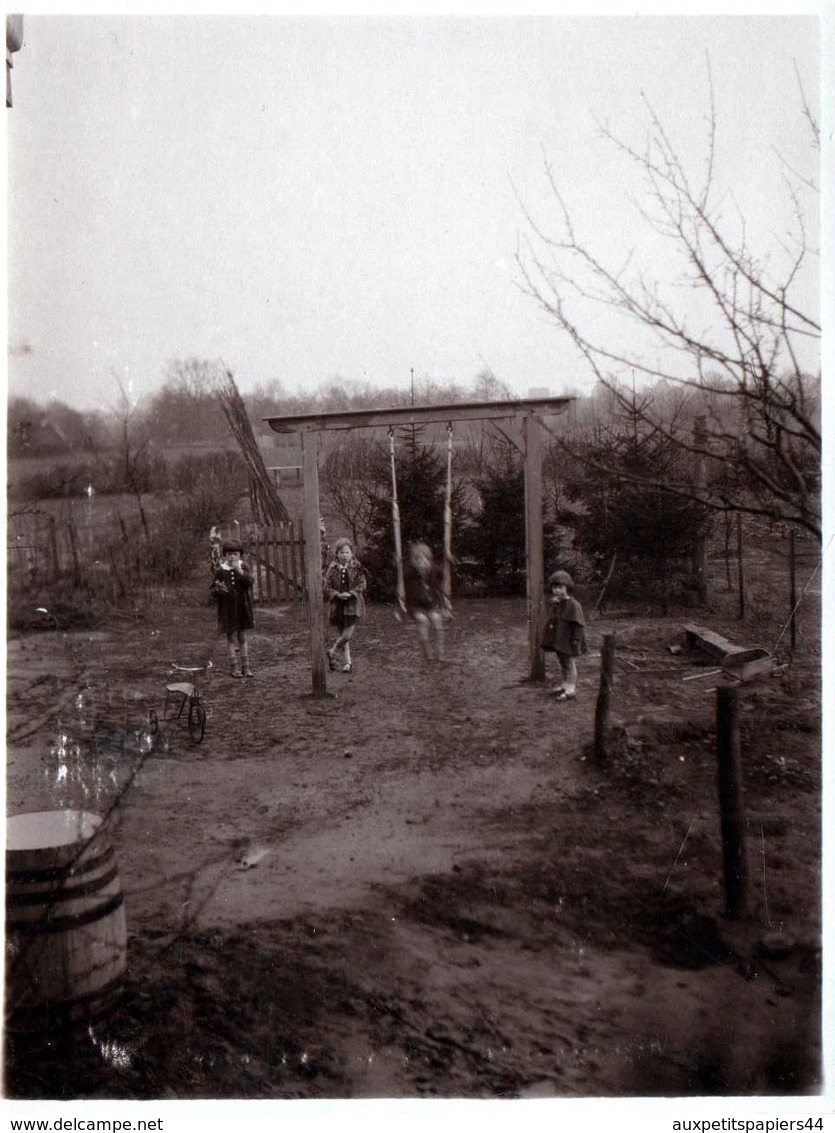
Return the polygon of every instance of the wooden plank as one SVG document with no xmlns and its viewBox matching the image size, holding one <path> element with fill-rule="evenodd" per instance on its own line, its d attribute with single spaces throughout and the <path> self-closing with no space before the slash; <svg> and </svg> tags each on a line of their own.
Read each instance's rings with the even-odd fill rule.
<svg viewBox="0 0 835 1133">
<path fill-rule="evenodd" d="M 296 537 L 295 524 L 292 520 L 282 526 L 283 536 L 282 550 L 284 566 L 284 573 L 288 581 L 285 587 L 285 598 L 296 598 L 300 596 L 297 587 L 299 579 L 294 543 Z"/>
<path fill-rule="evenodd" d="M 253 590 L 253 600 L 257 602 L 261 601 L 263 588 L 262 577 L 262 565 L 260 559 L 260 549 L 258 543 L 258 532 L 251 529 L 248 534 L 248 543 L 252 546 L 253 567 L 253 579 L 254 583 Z"/>
<path fill-rule="evenodd" d="M 288 540 L 288 550 L 290 554 L 290 562 L 288 570 L 289 577 L 295 582 L 296 598 L 305 593 L 305 547 L 302 535 L 304 528 L 304 521 L 290 523 L 290 534 Z"/>
<path fill-rule="evenodd" d="M 574 399 L 569 397 L 539 399 L 522 399 L 488 402 L 467 402 L 421 407 L 409 406 L 313 414 L 289 415 L 281 417 L 266 417 L 262 419 L 277 433 L 299 433 L 304 434 L 329 430 L 350 429 L 469 420 L 493 420 L 501 418 L 557 415 L 563 413 Z M 310 517 L 305 515 L 308 528 Z M 304 464 L 305 474 L 308 466 Z"/>
<path fill-rule="evenodd" d="M 296 556 L 295 533 L 295 524 L 291 521 L 284 526 L 285 536 L 284 550 L 286 565 L 285 574 L 294 581 L 298 581 L 298 568 Z"/>
<path fill-rule="evenodd" d="M 688 646 L 698 648 L 709 656 L 721 661 L 729 652 L 735 648 L 731 642 L 714 631 L 699 625 L 692 624 L 683 626 Z"/>
<path fill-rule="evenodd" d="M 286 601 L 287 586 L 286 575 L 286 566 L 283 559 L 283 541 L 282 532 L 285 526 L 282 522 L 281 526 L 272 528 L 271 535 L 273 542 L 272 558 L 275 568 L 275 582 L 276 602 Z"/>
<path fill-rule="evenodd" d="M 274 592 L 276 581 L 274 574 L 272 561 L 274 544 L 271 538 L 272 533 L 272 529 L 268 528 L 264 528 L 261 533 L 261 542 L 265 568 L 266 601 L 272 603 L 274 599 Z"/>
<path fill-rule="evenodd" d="M 259 602 L 261 592 L 260 567 L 257 543 L 257 536 L 255 532 L 251 527 L 247 527 L 245 539 L 242 541 L 247 550 L 247 556 L 252 570 L 253 584 L 252 596 L 253 602 Z"/>
<path fill-rule="evenodd" d="M 773 666 L 773 658 L 765 648 L 761 647 L 733 649 L 724 659 L 722 663 L 722 671 L 744 682 L 755 676 L 770 672 Z"/>
<path fill-rule="evenodd" d="M 284 595 L 285 583 L 282 576 L 285 572 L 282 561 L 282 533 L 283 524 L 270 525 L 268 533 L 270 545 L 270 562 L 272 567 L 275 601 L 282 602 Z"/>
<path fill-rule="evenodd" d="M 295 536 L 296 555 L 298 564 L 296 580 L 306 588 L 306 570 L 305 566 L 306 560 L 304 527 L 304 523 L 302 522 L 297 525 Z M 319 566 L 319 588 L 321 591 L 321 563 Z M 319 531 L 318 522 L 317 518 L 316 528 L 317 532 Z"/>
</svg>

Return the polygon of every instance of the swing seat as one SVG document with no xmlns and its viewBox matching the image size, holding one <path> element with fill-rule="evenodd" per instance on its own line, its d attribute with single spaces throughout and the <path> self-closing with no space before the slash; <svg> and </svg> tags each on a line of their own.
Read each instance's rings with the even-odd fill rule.
<svg viewBox="0 0 835 1133">
<path fill-rule="evenodd" d="M 193 693 L 195 687 L 193 683 L 170 683 L 165 686 L 167 692 L 171 695 L 179 695 L 185 697 L 190 697 Z"/>
</svg>

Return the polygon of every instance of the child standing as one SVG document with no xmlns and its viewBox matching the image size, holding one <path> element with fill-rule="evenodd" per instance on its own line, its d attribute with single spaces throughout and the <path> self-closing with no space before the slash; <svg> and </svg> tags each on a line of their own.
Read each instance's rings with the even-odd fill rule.
<svg viewBox="0 0 835 1133">
<path fill-rule="evenodd" d="M 253 677 L 249 662 L 246 632 L 254 626 L 251 591 L 253 583 L 250 567 L 242 559 L 243 548 L 237 541 L 227 541 L 222 544 L 220 561 L 214 571 L 211 592 L 217 604 L 219 630 L 226 634 L 232 676 L 236 678 Z"/>
<path fill-rule="evenodd" d="M 448 606 L 443 590 L 443 570 L 434 560 L 430 548 L 423 541 L 411 544 L 408 562 L 404 571 L 405 604 L 407 614 L 417 625 L 423 652 L 427 660 L 443 660 L 444 614 Z"/>
<path fill-rule="evenodd" d="M 364 592 L 366 588 L 365 572 L 353 552 L 353 546 L 348 538 L 340 538 L 335 545 L 335 558 L 328 567 L 325 575 L 324 588 L 330 603 L 329 623 L 338 630 L 338 637 L 327 653 L 328 663 L 331 670 L 337 669 L 336 651 L 344 649 L 343 672 L 348 673 L 352 671 L 351 641 L 357 623 L 365 612 Z"/>
<path fill-rule="evenodd" d="M 584 615 L 579 602 L 571 596 L 575 585 L 571 576 L 567 571 L 558 570 L 551 575 L 548 581 L 550 608 L 549 615 L 542 632 L 540 644 L 544 650 L 556 653 L 562 675 L 562 683 L 552 692 L 560 701 L 576 697 L 577 670 L 576 658 L 587 651 Z"/>
</svg>

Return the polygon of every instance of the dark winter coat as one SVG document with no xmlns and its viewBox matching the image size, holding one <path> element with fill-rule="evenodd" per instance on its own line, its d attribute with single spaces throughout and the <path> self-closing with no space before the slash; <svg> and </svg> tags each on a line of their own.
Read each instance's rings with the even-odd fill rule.
<svg viewBox="0 0 835 1133">
<path fill-rule="evenodd" d="M 363 568 L 357 559 L 352 558 L 344 568 L 336 559 L 328 567 L 324 581 L 324 590 L 330 604 L 330 623 L 341 630 L 344 626 L 360 619 L 365 613 L 364 592 L 366 588 L 366 576 Z M 350 599 L 340 599 L 337 595 L 346 592 L 350 593 Z"/>
<path fill-rule="evenodd" d="M 252 598 L 251 594 L 253 583 L 252 575 L 248 566 L 242 563 L 242 574 L 222 563 L 214 570 L 211 588 L 211 594 L 217 605 L 218 624 L 220 631 L 228 635 L 235 632 L 252 629 L 254 625 Z"/>
<path fill-rule="evenodd" d="M 552 603 L 547 620 L 541 632 L 540 645 L 545 650 L 576 657 L 588 652 L 585 634 L 585 621 L 581 605 L 573 597 L 567 597 L 560 602 Z"/>
</svg>

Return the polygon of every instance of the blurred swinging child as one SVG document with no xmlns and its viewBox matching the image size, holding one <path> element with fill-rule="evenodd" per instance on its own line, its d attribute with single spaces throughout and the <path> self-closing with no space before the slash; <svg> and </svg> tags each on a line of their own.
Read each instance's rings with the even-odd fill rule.
<svg viewBox="0 0 835 1133">
<path fill-rule="evenodd" d="M 417 625 L 423 654 L 427 660 L 443 660 L 444 648 L 444 618 L 448 611 L 448 604 L 443 588 L 443 569 L 434 561 L 430 547 L 424 542 L 416 542 L 410 546 L 409 560 L 404 571 L 404 581 L 406 613 Z"/>
</svg>

